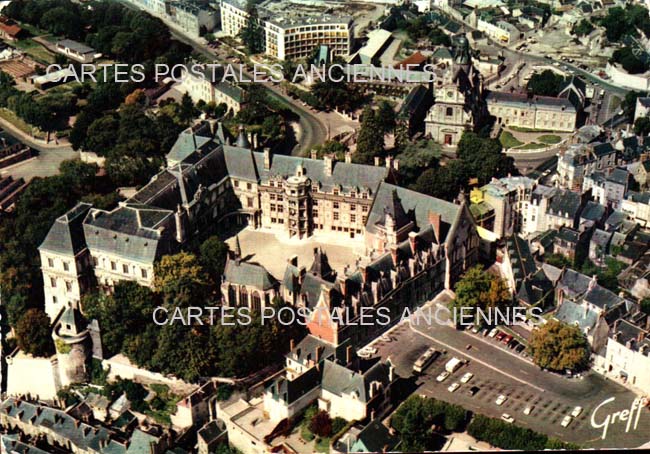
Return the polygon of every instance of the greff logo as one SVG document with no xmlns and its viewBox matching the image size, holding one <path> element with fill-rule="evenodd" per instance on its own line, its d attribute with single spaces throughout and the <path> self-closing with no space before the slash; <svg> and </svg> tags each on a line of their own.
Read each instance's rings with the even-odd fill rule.
<svg viewBox="0 0 650 454">
<path fill-rule="evenodd" d="M 631 405 L 631 409 L 626 409 L 608 414 L 603 418 L 602 413 L 598 411 L 606 405 L 615 400 L 615 396 L 605 400 L 595 408 L 591 416 L 591 423 L 592 427 L 603 430 L 601 439 L 605 439 L 610 425 L 618 422 L 622 422 L 626 423 L 626 427 L 625 432 L 628 433 L 630 429 L 635 430 L 637 429 L 641 413 L 643 408 L 648 405 L 648 401 L 646 397 L 640 398 L 635 398 Z"/>
</svg>

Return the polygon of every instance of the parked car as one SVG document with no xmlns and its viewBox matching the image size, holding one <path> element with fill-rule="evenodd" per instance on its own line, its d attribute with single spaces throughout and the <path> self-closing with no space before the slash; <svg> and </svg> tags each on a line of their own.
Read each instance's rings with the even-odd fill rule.
<svg viewBox="0 0 650 454">
<path fill-rule="evenodd" d="M 519 344 L 513 349 L 517 352 L 520 353 L 524 351 L 525 350 L 525 346 L 523 344 Z"/>
<path fill-rule="evenodd" d="M 488 336 L 491 338 L 494 338 L 497 334 L 500 331 L 496 328 L 494 328 L 489 332 Z"/>
<path fill-rule="evenodd" d="M 524 409 L 523 413 L 526 415 L 530 415 L 535 407 L 533 406 L 528 406 Z"/>
<path fill-rule="evenodd" d="M 502 338 L 502 342 L 505 346 L 506 345 L 513 340 L 513 336 L 511 335 L 506 335 L 506 336 Z"/>
<path fill-rule="evenodd" d="M 514 418 L 508 414 L 507 413 L 503 413 L 501 417 L 502 420 L 508 423 L 512 423 L 514 422 Z"/>
<path fill-rule="evenodd" d="M 514 349 L 519 345 L 520 345 L 518 341 L 513 339 L 512 341 L 507 344 L 509 345 L 507 345 L 509 349 Z"/>
<path fill-rule="evenodd" d="M 442 382 L 447 379 L 450 375 L 450 373 L 446 371 L 443 371 L 443 372 L 439 374 L 436 378 L 436 379 L 438 382 Z"/>
<path fill-rule="evenodd" d="M 577 418 L 582 412 L 582 407 L 578 406 L 576 406 L 571 413 L 571 416 L 575 418 Z"/>
<path fill-rule="evenodd" d="M 466 373 L 465 373 L 461 379 L 460 378 L 461 383 L 467 383 L 472 379 L 474 375 L 472 373 L 468 372 Z"/>
<path fill-rule="evenodd" d="M 475 325 L 474 325 L 471 331 L 473 332 L 471 333 L 477 334 L 479 331 L 479 327 Z"/>
<path fill-rule="evenodd" d="M 499 406 L 500 406 L 507 400 L 507 396 L 503 395 L 501 395 L 496 399 L 495 403 Z"/>
<path fill-rule="evenodd" d="M 572 420 L 571 416 L 570 415 L 566 415 L 563 419 L 561 423 L 561 426 L 566 428 L 567 427 L 568 427 Z"/>
<path fill-rule="evenodd" d="M 460 384 L 456 382 L 454 383 L 448 387 L 448 391 L 453 393 L 454 392 L 460 387 Z"/>
<path fill-rule="evenodd" d="M 476 386 L 472 386 L 468 391 L 468 394 L 471 396 L 473 396 L 480 391 L 480 388 Z"/>
<path fill-rule="evenodd" d="M 482 330 L 480 334 L 484 337 L 488 335 L 489 331 L 486 327 L 485 329 Z"/>
<path fill-rule="evenodd" d="M 503 331 L 498 331 L 497 335 L 495 336 L 495 340 L 500 341 L 506 336 L 506 333 L 502 332 Z"/>
</svg>

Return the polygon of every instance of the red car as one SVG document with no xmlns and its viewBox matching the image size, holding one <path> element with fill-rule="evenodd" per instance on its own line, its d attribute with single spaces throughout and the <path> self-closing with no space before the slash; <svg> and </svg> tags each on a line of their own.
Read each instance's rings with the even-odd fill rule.
<svg viewBox="0 0 650 454">
<path fill-rule="evenodd" d="M 500 331 L 496 334 L 495 339 L 495 340 L 500 341 L 507 335 L 504 332 Z"/>
<path fill-rule="evenodd" d="M 508 335 L 504 337 L 502 341 L 503 343 L 503 344 L 507 345 L 511 340 L 512 342 L 513 337 L 512 335 Z"/>
</svg>

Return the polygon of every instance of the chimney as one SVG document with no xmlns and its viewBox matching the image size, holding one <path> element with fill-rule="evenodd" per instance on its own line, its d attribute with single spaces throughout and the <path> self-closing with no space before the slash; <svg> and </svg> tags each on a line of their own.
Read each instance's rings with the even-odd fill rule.
<svg viewBox="0 0 650 454">
<path fill-rule="evenodd" d="M 640 343 L 645 339 L 645 333 L 644 331 L 640 331 L 637 337 L 637 342 Z"/>
<path fill-rule="evenodd" d="M 394 159 L 393 162 L 393 169 L 396 171 L 400 170 L 399 169 L 399 159 Z"/>
<path fill-rule="evenodd" d="M 322 351 L 322 346 L 318 346 L 316 349 L 315 356 L 315 362 L 318 364 L 320 362 Z"/>
<path fill-rule="evenodd" d="M 374 165 L 376 166 L 380 166 L 380 157 L 376 156 L 374 158 Z"/>
<path fill-rule="evenodd" d="M 428 220 L 432 227 L 436 237 L 436 241 L 440 242 L 440 231 L 441 217 L 439 213 L 436 213 L 432 211 L 428 211 Z"/>
<path fill-rule="evenodd" d="M 292 339 L 290 339 L 290 350 L 292 353 L 295 348 L 295 341 L 292 337 Z"/>
<path fill-rule="evenodd" d="M 271 162 L 271 154 L 270 149 L 269 147 L 265 147 L 263 151 L 264 157 L 264 169 L 266 170 L 270 170 Z"/>
<path fill-rule="evenodd" d="M 315 150 L 311 150 L 311 151 L 310 155 L 311 159 L 317 159 L 317 151 Z"/>
<path fill-rule="evenodd" d="M 185 229 L 183 219 L 183 214 L 182 209 L 180 203 L 177 208 L 175 215 L 176 239 L 178 243 L 184 243 L 185 239 Z"/>
<path fill-rule="evenodd" d="M 352 162 L 352 157 L 350 152 L 348 151 L 346 151 L 345 154 L 345 163 L 349 164 L 350 163 Z"/>
<path fill-rule="evenodd" d="M 346 348 L 346 365 L 349 365 L 352 361 L 352 346 L 348 345 Z"/>
<path fill-rule="evenodd" d="M 392 164 L 393 160 L 392 156 L 387 156 L 385 160 L 385 164 L 386 168 L 390 169 L 392 168 Z"/>
<path fill-rule="evenodd" d="M 391 245 L 390 248 L 391 257 L 392 257 L 393 264 L 397 269 L 398 263 L 398 250 L 396 245 Z"/>
<path fill-rule="evenodd" d="M 362 283 L 365 284 L 368 282 L 368 272 L 366 267 L 361 265 L 360 270 L 362 277 Z"/>
<path fill-rule="evenodd" d="M 345 298 L 347 294 L 347 278 L 343 276 L 339 276 L 338 281 L 339 279 L 339 283 L 340 291 L 343 297 Z"/>
<path fill-rule="evenodd" d="M 414 256 L 416 254 L 417 240 L 417 235 L 416 233 L 411 231 L 408 235 L 408 238 L 411 250 Z"/>
<path fill-rule="evenodd" d="M 324 163 L 325 167 L 324 169 L 325 173 L 326 176 L 330 176 L 332 175 L 333 165 L 333 159 L 332 155 L 325 155 L 323 159 L 324 159 Z"/>
</svg>

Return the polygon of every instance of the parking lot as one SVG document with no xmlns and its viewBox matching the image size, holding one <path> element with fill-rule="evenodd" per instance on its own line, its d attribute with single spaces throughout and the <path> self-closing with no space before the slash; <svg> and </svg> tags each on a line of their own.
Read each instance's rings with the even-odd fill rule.
<svg viewBox="0 0 650 454">
<path fill-rule="evenodd" d="M 409 377 L 413 375 L 413 363 L 431 346 L 442 353 L 416 379 L 416 393 L 460 405 L 474 412 L 497 418 L 506 413 L 513 417 L 516 425 L 530 428 L 565 441 L 575 442 L 586 447 L 637 447 L 647 442 L 647 434 L 650 429 L 650 411 L 644 409 L 641 413 L 637 429 L 626 431 L 625 423 L 612 424 L 609 428 L 606 439 L 602 440 L 602 429 L 591 427 L 591 416 L 595 407 L 613 396 L 616 400 L 599 410 L 598 420 L 602 420 L 608 413 L 629 409 L 636 396 L 630 391 L 591 371 L 578 378 L 569 378 L 541 370 L 528 358 L 509 349 L 495 339 L 441 325 L 416 326 L 405 320 L 388 333 L 389 341 L 379 339 L 373 345 L 384 360 L 390 358 L 400 376 Z M 437 382 L 436 377 L 445 370 L 445 364 L 454 356 L 467 362 L 442 382 Z M 565 428 L 561 426 L 562 419 L 571 413 L 575 406 L 582 406 L 582 413 Z M 467 371 L 475 375 L 466 385 L 459 381 Z M 495 402 L 500 395 L 507 396 L 505 402 L 499 406 Z M 447 388 L 454 383 L 459 383 L 459 388 L 452 393 Z M 468 390 L 475 386 L 480 389 L 471 397 Z M 534 407 L 529 415 L 524 414 L 524 409 L 529 406 Z"/>
</svg>

